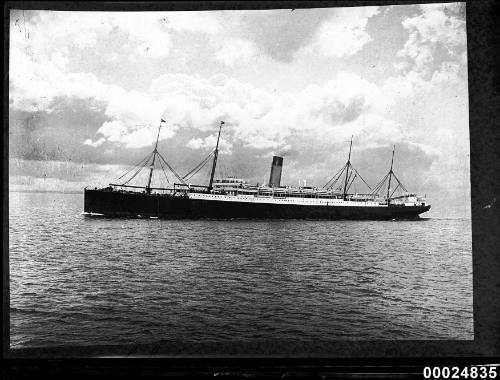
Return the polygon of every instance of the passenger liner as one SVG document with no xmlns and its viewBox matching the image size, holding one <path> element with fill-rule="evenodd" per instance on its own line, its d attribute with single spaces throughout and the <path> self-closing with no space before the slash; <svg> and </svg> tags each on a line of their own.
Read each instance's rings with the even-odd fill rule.
<svg viewBox="0 0 500 380">
<path fill-rule="evenodd" d="M 221 131 L 224 122 L 220 123 L 215 149 L 201 162 L 184 176 L 180 176 L 168 163 L 158 150 L 158 141 L 161 128 L 165 120 L 161 119 L 154 151 L 132 169 L 136 169 L 131 178 L 121 184 L 113 183 L 104 188 L 84 189 L 84 213 L 90 215 L 102 215 L 110 217 L 137 217 L 169 219 L 194 219 L 203 218 L 226 219 L 243 218 L 247 219 L 264 218 L 326 219 L 383 220 L 418 218 L 420 214 L 430 209 L 424 198 L 406 190 L 393 171 L 394 149 L 389 172 L 374 188 L 370 187 L 350 162 L 352 145 L 351 141 L 347 163 L 321 188 L 301 186 L 297 187 L 282 186 L 280 182 L 283 163 L 283 157 L 273 156 L 268 184 L 262 185 L 252 185 L 239 178 L 226 178 L 214 179 L 218 156 Z M 165 174 L 165 167 L 178 179 L 171 187 L 150 187 L 156 161 Z M 187 181 L 211 161 L 209 182 L 207 186 L 191 185 Z M 133 186 L 128 184 L 141 170 L 149 167 L 147 186 Z M 348 193 L 355 178 L 361 179 L 371 191 L 365 194 L 356 194 Z M 403 195 L 393 196 L 398 189 L 404 191 Z"/>
</svg>

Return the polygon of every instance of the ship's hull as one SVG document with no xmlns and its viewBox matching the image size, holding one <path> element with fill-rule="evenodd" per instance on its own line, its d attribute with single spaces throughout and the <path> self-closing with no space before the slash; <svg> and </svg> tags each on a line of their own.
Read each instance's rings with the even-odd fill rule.
<svg viewBox="0 0 500 380">
<path fill-rule="evenodd" d="M 284 204 L 235 201 L 228 202 L 223 200 L 207 199 L 192 199 L 187 196 L 161 195 L 86 189 L 84 193 L 84 212 L 91 214 L 99 214 L 111 217 L 151 217 L 163 219 L 198 219 L 202 218 L 219 219 L 231 219 L 235 218 L 252 219 L 268 218 L 273 219 L 324 219 L 381 220 L 418 218 L 419 214 L 428 211 L 431 206 L 401 206 L 397 205 L 363 206 L 362 204 L 354 206 Z"/>
</svg>

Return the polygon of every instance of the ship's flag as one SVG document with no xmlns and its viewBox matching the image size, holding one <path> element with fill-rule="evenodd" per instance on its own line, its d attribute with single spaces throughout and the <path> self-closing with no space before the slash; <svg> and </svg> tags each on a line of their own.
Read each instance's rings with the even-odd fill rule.
<svg viewBox="0 0 500 380">
<path fill-rule="evenodd" d="M 167 122 L 163 119 L 161 119 L 161 122 Z"/>
<path fill-rule="evenodd" d="M 223 121 L 221 121 L 221 125 L 225 124 L 225 122 Z"/>
</svg>

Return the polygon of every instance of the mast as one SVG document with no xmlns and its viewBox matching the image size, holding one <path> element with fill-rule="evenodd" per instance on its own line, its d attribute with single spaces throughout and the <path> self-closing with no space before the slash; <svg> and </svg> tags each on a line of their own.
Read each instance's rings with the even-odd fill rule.
<svg viewBox="0 0 500 380">
<path fill-rule="evenodd" d="M 146 192 L 149 194 L 151 191 L 151 181 L 154 168 L 154 165 L 157 152 L 157 148 L 159 139 L 159 136 L 162 124 L 162 123 L 166 121 L 162 119 L 161 120 L 158 131 L 155 146 L 153 153 L 153 158 L 150 170 L 148 181 L 146 188 Z"/>
<path fill-rule="evenodd" d="M 346 166 L 346 171 L 344 188 L 343 195 L 343 200 L 346 200 L 347 185 L 348 179 L 348 175 L 350 163 L 351 152 L 352 146 L 352 142 L 353 136 L 351 136 L 350 146 L 348 160 Z"/>
<path fill-rule="evenodd" d="M 390 203 L 389 194 L 391 182 L 391 180 L 393 172 L 393 162 L 394 156 L 395 146 L 393 146 L 393 150 L 392 154 L 391 165 L 389 173 L 389 178 L 387 192 L 387 204 L 389 205 Z"/>
<path fill-rule="evenodd" d="M 208 188 L 209 192 L 212 188 L 213 180 L 215 172 L 218 155 L 218 147 L 220 138 L 221 130 L 222 125 L 225 124 L 224 121 L 221 121 L 219 129 L 217 141 L 215 150 L 214 155 L 213 163 L 211 172 L 209 184 Z"/>
</svg>

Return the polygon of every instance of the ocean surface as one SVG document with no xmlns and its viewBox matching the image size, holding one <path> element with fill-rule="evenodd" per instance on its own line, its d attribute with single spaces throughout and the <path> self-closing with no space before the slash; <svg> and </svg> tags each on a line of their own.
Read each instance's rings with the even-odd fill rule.
<svg viewBox="0 0 500 380">
<path fill-rule="evenodd" d="M 113 219 L 83 216 L 83 194 L 37 193 L 11 193 L 9 199 L 10 318 L 11 348 L 72 345 L 137 344 L 174 341 L 193 342 L 245 342 L 280 339 L 307 340 L 344 340 L 473 339 L 471 224 L 469 219 L 445 219 L 431 218 L 414 221 L 314 221 L 289 220 L 165 221 L 154 219 Z"/>
</svg>

